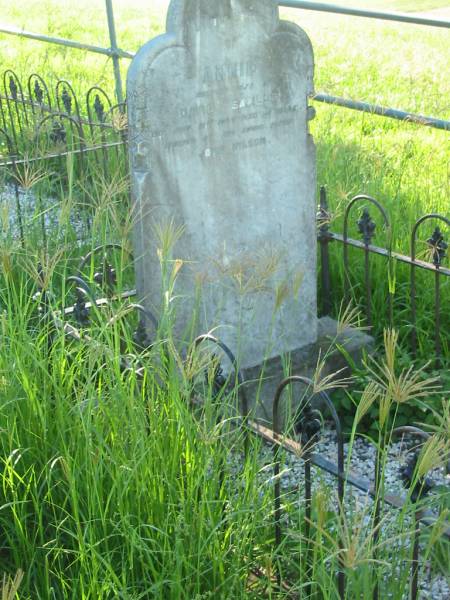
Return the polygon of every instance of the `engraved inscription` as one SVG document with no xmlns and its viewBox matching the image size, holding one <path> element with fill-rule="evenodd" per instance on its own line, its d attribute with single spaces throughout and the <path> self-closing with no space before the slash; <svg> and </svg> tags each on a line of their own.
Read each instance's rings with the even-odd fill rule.
<svg viewBox="0 0 450 600">
<path fill-rule="evenodd" d="M 277 80 L 277 84 L 261 81 L 260 65 L 254 61 L 246 60 L 238 62 L 229 61 L 218 65 L 206 65 L 201 70 L 201 84 L 203 89 L 195 95 L 195 99 L 191 104 L 180 107 L 173 121 L 178 124 L 172 128 L 170 120 L 165 129 L 164 137 L 159 131 L 152 131 L 149 137 L 154 143 L 165 148 L 171 152 L 197 152 L 201 157 L 212 158 L 227 151 L 238 152 L 267 145 L 267 137 L 273 132 L 279 135 L 294 125 L 296 116 L 300 109 L 298 105 L 291 103 L 293 92 L 292 82 L 281 77 Z M 259 81 L 258 89 L 255 89 L 254 79 Z"/>
</svg>

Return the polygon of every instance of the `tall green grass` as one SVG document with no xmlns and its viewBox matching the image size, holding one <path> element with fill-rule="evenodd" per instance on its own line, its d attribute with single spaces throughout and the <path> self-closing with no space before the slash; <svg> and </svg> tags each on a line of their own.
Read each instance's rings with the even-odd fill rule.
<svg viewBox="0 0 450 600">
<path fill-rule="evenodd" d="M 131 340 L 132 331 L 112 316 L 120 307 L 92 310 L 90 330 L 82 343 L 71 339 L 39 316 L 30 292 L 36 289 L 36 281 L 15 263 L 1 277 L 0 432 L 0 513 L 2 570 L 10 576 L 24 572 L 17 598 L 81 599 L 277 598 L 290 597 L 287 591 L 280 592 L 273 576 L 277 565 L 295 593 L 310 587 L 316 598 L 337 599 L 336 571 L 344 567 L 348 582 L 347 598 L 368 597 L 378 578 L 384 596 L 400 600 L 409 583 L 413 504 L 407 503 L 402 511 L 383 514 L 382 534 L 376 539 L 370 525 L 374 506 L 357 506 L 341 521 L 337 516 L 333 490 L 325 483 L 318 486 L 313 503 L 314 522 L 310 539 L 305 539 L 304 506 L 300 489 L 283 492 L 283 540 L 280 547 L 274 548 L 272 459 L 262 452 L 261 441 L 248 435 L 236 419 L 239 389 L 234 385 L 216 395 L 203 372 L 208 365 L 199 357 L 185 361 L 172 341 L 169 312 L 152 348 L 139 355 Z M 385 444 L 395 423 L 395 403 L 405 400 L 395 386 L 383 392 L 387 377 L 402 379 L 392 356 L 396 349 L 386 345 L 387 372 L 381 373 L 376 393 L 389 403 L 380 426 L 380 464 L 386 464 Z M 438 523 L 424 540 L 424 553 L 430 555 L 443 523 Z M 441 421 L 436 438 L 444 444 L 441 454 L 448 451 L 448 421 Z M 376 399 L 368 393 L 355 422 L 354 435 L 362 415 Z M 65 278 L 68 272 L 62 262 L 52 276 Z M 122 367 L 125 355 L 130 366 L 144 365 L 144 372 Z M 257 568 L 266 575 L 255 581 L 248 573 Z M 171 276 L 169 294 L 176 294 L 176 279 Z M 402 542 L 392 555 L 392 541 Z M 62 307 L 55 297 L 52 310 Z M 427 500 L 427 508 L 441 500 Z M 307 546 L 312 550 L 306 563 Z M 398 578 L 391 577 L 397 567 Z"/>
</svg>

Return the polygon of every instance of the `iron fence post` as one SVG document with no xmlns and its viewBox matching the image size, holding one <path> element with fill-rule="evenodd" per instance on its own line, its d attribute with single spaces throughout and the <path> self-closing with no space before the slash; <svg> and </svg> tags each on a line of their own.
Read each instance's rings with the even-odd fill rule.
<svg viewBox="0 0 450 600">
<path fill-rule="evenodd" d="M 120 68 L 119 47 L 118 49 L 113 9 L 112 0 L 105 0 L 107 16 L 110 41 L 112 54 L 112 58 L 115 82 L 115 90 L 118 103 L 122 111 L 123 100 L 123 92 Z"/>
<path fill-rule="evenodd" d="M 321 286 L 322 298 L 321 304 L 323 315 L 329 315 L 332 309 L 331 294 L 330 264 L 329 251 L 329 243 L 331 239 L 329 231 L 330 227 L 330 217 L 327 200 L 326 188 L 323 185 L 320 189 L 320 199 L 319 210 L 317 215 L 318 235 L 318 240 L 320 244 L 321 270 Z"/>
</svg>

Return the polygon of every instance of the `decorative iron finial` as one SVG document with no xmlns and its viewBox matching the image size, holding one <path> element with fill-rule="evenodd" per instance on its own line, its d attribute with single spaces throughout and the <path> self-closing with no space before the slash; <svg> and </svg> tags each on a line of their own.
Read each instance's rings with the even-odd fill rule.
<svg viewBox="0 0 450 600">
<path fill-rule="evenodd" d="M 427 240 L 427 244 L 432 252 L 432 257 L 433 263 L 438 269 L 442 264 L 446 256 L 446 252 L 448 248 L 448 244 L 444 240 L 443 235 L 439 227 L 436 227 L 434 231 L 432 236 Z"/>
<path fill-rule="evenodd" d="M 36 100 L 39 104 L 43 104 L 43 96 L 44 94 L 43 89 L 40 84 L 38 80 L 36 78 L 34 86 L 34 93 Z"/>
<path fill-rule="evenodd" d="M 85 327 L 89 325 L 89 309 L 86 300 L 88 297 L 87 291 L 80 287 L 76 287 L 75 290 L 76 297 L 76 301 L 73 307 L 73 315 L 75 319 L 80 326 Z"/>
<path fill-rule="evenodd" d="M 61 121 L 54 121 L 52 127 L 50 134 L 50 138 L 52 142 L 56 144 L 60 143 L 65 144 L 67 138 L 65 129 Z"/>
<path fill-rule="evenodd" d="M 67 114 L 70 115 L 72 110 L 72 100 L 71 96 L 67 90 L 68 89 L 64 88 L 61 95 L 61 99 L 62 101 Z"/>
<path fill-rule="evenodd" d="M 331 214 L 329 210 L 326 196 L 326 192 L 323 186 L 320 191 L 320 201 L 316 215 L 316 220 L 318 228 L 318 235 L 320 241 L 329 237 L 329 233 L 331 218 Z"/>
<path fill-rule="evenodd" d="M 41 318 L 43 320 L 48 318 L 50 311 L 50 305 L 49 296 L 47 292 L 44 287 L 45 275 L 41 262 L 38 262 L 37 269 L 37 285 L 38 291 L 33 295 L 33 300 L 39 303 L 38 310 L 39 315 Z"/>
<path fill-rule="evenodd" d="M 322 424 L 320 411 L 313 409 L 308 403 L 302 411 L 295 423 L 295 432 L 301 436 L 301 443 L 305 445 L 310 443 L 313 439 L 321 430 Z"/>
<path fill-rule="evenodd" d="M 205 374 L 206 385 L 212 384 L 212 396 L 214 399 L 218 396 L 225 386 L 227 380 L 223 373 L 223 369 L 220 363 L 216 354 L 212 354 L 213 367 L 212 372 L 206 369 Z"/>
<path fill-rule="evenodd" d="M 371 217 L 368 209 L 364 208 L 361 218 L 357 221 L 359 232 L 363 236 L 364 245 L 369 246 L 375 234 L 376 224 Z"/>
<path fill-rule="evenodd" d="M 18 87 L 16 82 L 13 76 L 11 75 L 10 74 L 9 81 L 9 87 L 12 99 L 17 101 L 18 93 Z"/>
<path fill-rule="evenodd" d="M 99 121 L 99 122 L 103 123 L 104 122 L 105 114 L 104 106 L 100 98 L 99 94 L 96 94 L 94 104 L 94 109 L 96 114 Z"/>
</svg>

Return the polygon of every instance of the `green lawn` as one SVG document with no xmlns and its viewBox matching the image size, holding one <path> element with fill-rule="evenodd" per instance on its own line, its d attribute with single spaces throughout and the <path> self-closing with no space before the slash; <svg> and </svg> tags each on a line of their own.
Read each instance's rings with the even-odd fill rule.
<svg viewBox="0 0 450 600">
<path fill-rule="evenodd" d="M 408 253 L 410 232 L 414 221 L 426 212 L 448 212 L 450 184 L 448 166 L 449 137 L 445 132 L 316 103 L 317 115 L 311 126 L 318 148 L 318 181 L 328 186 L 330 203 L 336 219 L 335 227 L 341 227 L 342 204 L 359 191 L 372 194 L 387 207 L 394 225 L 394 247 L 404 253 Z M 313 43 L 316 62 L 316 91 L 370 102 L 444 119 L 450 119 L 450 78 L 449 73 L 450 37 L 447 30 L 289 9 L 281 9 L 283 16 L 297 21 L 308 33 Z M 54 83 L 58 77 L 67 79 L 82 93 L 90 86 L 97 84 L 113 90 L 111 61 L 101 56 L 45 44 L 0 35 L 0 69 L 13 67 L 23 78 L 36 70 Z M 23 4 L 0 0 L 2 20 L 31 30 L 108 46 L 104 3 L 100 1 L 29 0 L 25 11 Z M 151 37 L 163 31 L 167 1 L 117 0 L 114 2 L 119 43 L 124 49 L 135 51 Z M 448 7 L 448 2 L 406 2 L 356 2 L 360 6 L 422 10 L 435 7 Z M 379 304 L 384 305 L 385 288 L 379 286 Z M 381 231 L 376 241 L 382 245 L 385 241 Z M 128 61 L 122 62 L 124 79 Z M 407 274 L 400 271 L 398 277 L 407 279 Z M 385 275 L 382 269 L 378 276 L 384 281 Z M 430 226 L 422 235 L 430 235 Z M 444 305 L 449 296 L 444 294 Z"/>
</svg>

